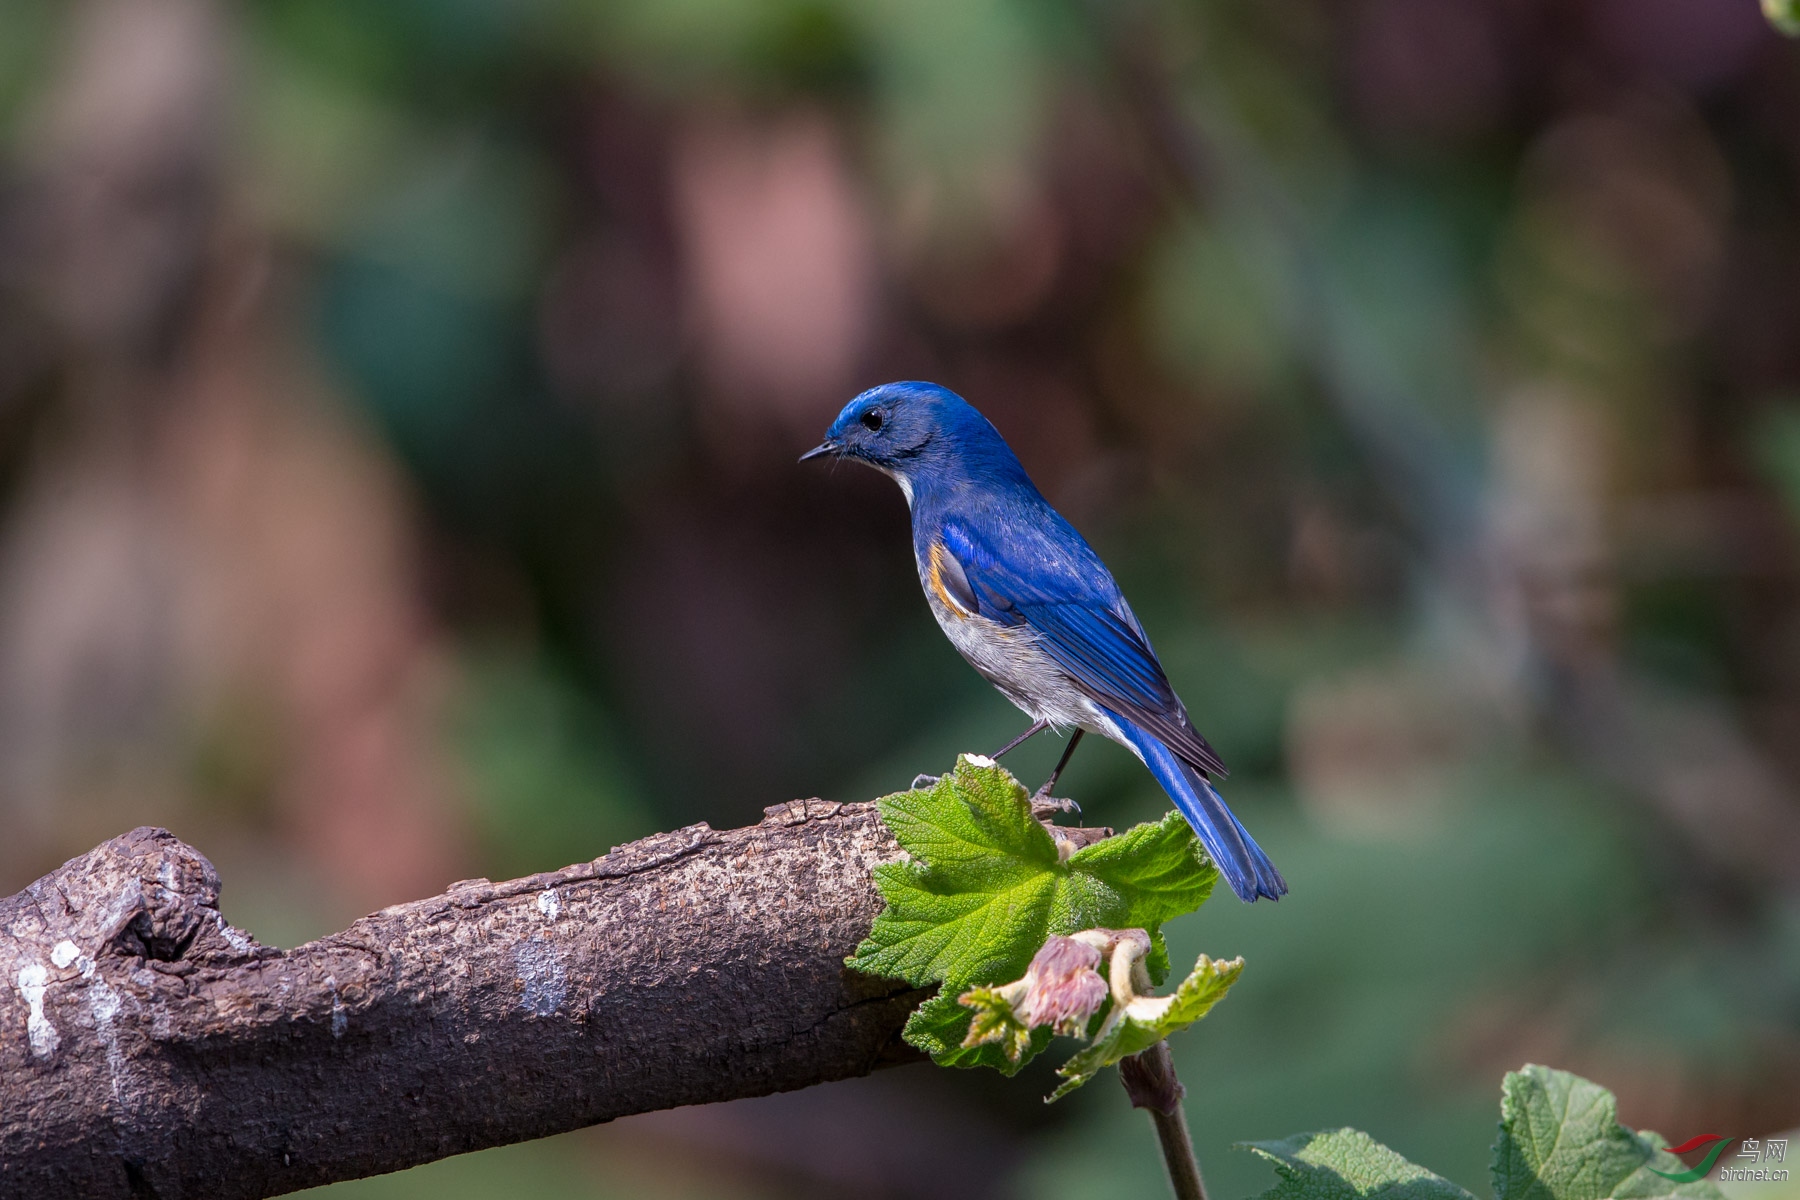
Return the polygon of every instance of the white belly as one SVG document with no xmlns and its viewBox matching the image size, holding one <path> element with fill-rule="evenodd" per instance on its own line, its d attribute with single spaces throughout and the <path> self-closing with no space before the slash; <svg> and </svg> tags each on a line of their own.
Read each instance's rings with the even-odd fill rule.
<svg viewBox="0 0 1800 1200">
<path fill-rule="evenodd" d="M 927 581 L 924 589 L 933 614 L 946 636 L 968 662 L 1014 704 L 1034 719 L 1045 720 L 1060 729 L 1077 727 L 1121 742 L 1115 724 L 1083 693 L 1073 685 L 1066 674 L 1037 643 L 1037 634 L 1027 626 L 1002 626 L 981 616 L 967 616 L 944 603 Z"/>
</svg>

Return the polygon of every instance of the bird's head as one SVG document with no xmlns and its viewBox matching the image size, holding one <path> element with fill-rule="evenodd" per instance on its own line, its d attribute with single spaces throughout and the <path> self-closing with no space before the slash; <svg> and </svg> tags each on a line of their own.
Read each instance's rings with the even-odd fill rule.
<svg viewBox="0 0 1800 1200">
<path fill-rule="evenodd" d="M 1011 450 L 988 420 L 956 394 L 936 384 L 924 382 L 896 382 L 869 389 L 850 401 L 828 428 L 824 442 L 800 457 L 802 461 L 825 455 L 863 462 L 896 478 L 911 500 L 917 487 L 954 475 L 982 471 L 1024 474 Z"/>
</svg>

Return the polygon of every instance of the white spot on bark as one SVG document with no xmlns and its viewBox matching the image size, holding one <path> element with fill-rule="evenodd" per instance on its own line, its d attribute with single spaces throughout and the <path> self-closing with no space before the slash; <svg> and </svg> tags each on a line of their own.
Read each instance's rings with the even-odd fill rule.
<svg viewBox="0 0 1800 1200">
<path fill-rule="evenodd" d="M 71 941 L 64 940 L 57 943 L 52 951 L 51 958 L 53 965 L 59 969 L 65 969 L 81 957 L 79 947 Z"/>
<path fill-rule="evenodd" d="M 77 951 L 73 960 L 87 986 L 87 998 L 90 1012 L 94 1020 L 96 1034 L 105 1049 L 112 1094 L 116 1103 L 122 1100 L 122 1081 L 127 1067 L 114 1021 L 122 1005 L 119 995 L 98 975 L 95 961 L 65 941 L 55 948 L 54 954 L 66 953 L 62 947 L 69 946 Z"/>
<path fill-rule="evenodd" d="M 561 910 L 561 904 L 556 889 L 552 888 L 538 894 L 536 902 L 539 910 L 547 919 L 555 920 L 559 917 Z"/>
<path fill-rule="evenodd" d="M 29 1046 L 33 1055 L 39 1059 L 51 1057 L 60 1041 L 57 1031 L 44 1012 L 44 998 L 48 981 L 48 971 L 42 963 L 30 963 L 20 968 L 17 977 L 17 988 L 28 1007 L 27 1030 Z"/>
<path fill-rule="evenodd" d="M 227 923 L 221 914 L 215 910 L 213 914 L 218 930 L 235 952 L 249 956 L 252 950 L 252 942 Z"/>
<path fill-rule="evenodd" d="M 97 974 L 93 960 L 84 955 L 79 960 L 82 974 L 88 983 L 88 998 L 90 1011 L 94 1019 L 96 1034 L 105 1049 L 112 1092 L 115 1102 L 121 1102 L 123 1098 L 122 1082 L 126 1066 L 115 1023 L 115 1019 L 121 1007 L 121 1001 L 117 993 Z"/>
<path fill-rule="evenodd" d="M 547 942 L 533 939 L 522 942 L 515 948 L 514 957 L 522 987 L 520 1007 L 536 1016 L 552 1016 L 567 997 L 568 987 L 563 967 L 555 947 Z"/>
<path fill-rule="evenodd" d="M 341 1000 L 335 976 L 327 976 L 326 981 L 332 1000 L 330 1023 L 332 1035 L 335 1039 L 342 1037 L 347 1028 L 347 1010 Z"/>
</svg>

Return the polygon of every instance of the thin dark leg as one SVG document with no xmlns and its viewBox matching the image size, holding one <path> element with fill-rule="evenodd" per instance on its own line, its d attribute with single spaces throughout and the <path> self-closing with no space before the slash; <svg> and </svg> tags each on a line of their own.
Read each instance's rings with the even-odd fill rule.
<svg viewBox="0 0 1800 1200">
<path fill-rule="evenodd" d="M 1036 734 L 1049 727 L 1049 721 L 1037 720 L 1019 736 L 1015 738 L 990 757 L 996 761 Z M 916 776 L 912 784 L 914 790 L 930 787 L 938 782 L 939 776 L 921 774 Z"/>
<path fill-rule="evenodd" d="M 1046 783 L 1040 788 L 1037 794 L 1041 796 L 1048 796 L 1071 758 L 1085 731 L 1078 727 L 1074 732 L 1057 764 Z"/>
<path fill-rule="evenodd" d="M 1049 726 L 1049 722 L 1045 720 L 1037 720 L 1024 732 L 1015 738 L 989 757 L 996 761 L 1017 747 L 1030 738 L 1041 732 Z"/>
</svg>

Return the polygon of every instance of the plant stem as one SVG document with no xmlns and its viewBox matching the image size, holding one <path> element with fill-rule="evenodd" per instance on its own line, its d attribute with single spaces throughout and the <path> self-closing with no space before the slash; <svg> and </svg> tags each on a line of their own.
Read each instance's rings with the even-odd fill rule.
<svg viewBox="0 0 1800 1200">
<path fill-rule="evenodd" d="M 1149 1112 L 1159 1140 L 1176 1200 L 1206 1200 L 1205 1188 L 1181 1104 L 1185 1090 L 1176 1077 L 1170 1052 L 1165 1041 L 1120 1062 L 1120 1077 L 1132 1104 Z"/>
<path fill-rule="evenodd" d="M 1152 1109 L 1150 1113 L 1160 1142 L 1174 1192 L 1178 1200 L 1206 1200 L 1205 1188 L 1182 1108 L 1178 1104 L 1173 1113 L 1164 1114 Z"/>
</svg>

